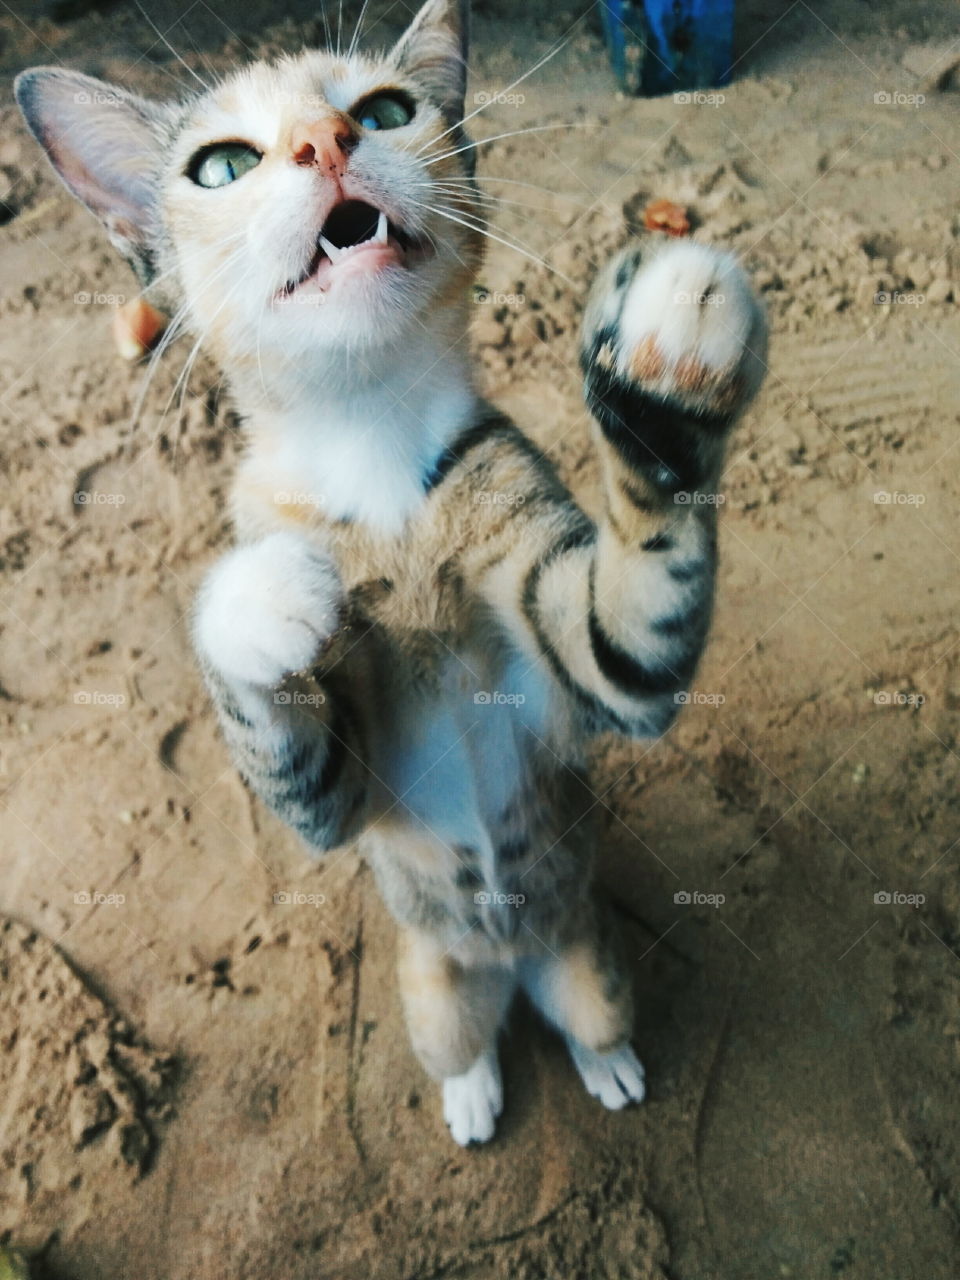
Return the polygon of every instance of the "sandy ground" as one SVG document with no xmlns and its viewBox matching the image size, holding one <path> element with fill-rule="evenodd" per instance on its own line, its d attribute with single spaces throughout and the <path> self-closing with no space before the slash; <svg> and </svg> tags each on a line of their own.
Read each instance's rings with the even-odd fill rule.
<svg viewBox="0 0 960 1280">
<path fill-rule="evenodd" d="M 134 288 L 97 228 L 55 185 L 5 99 L 0 130 L 2 328 L 0 332 L 0 869 L 0 1235 L 36 1255 L 38 1275 L 59 1280 L 482 1280 L 767 1280 L 778 1277 L 946 1280 L 959 1274 L 960 1150 L 955 1101 L 960 1041 L 956 584 L 960 349 L 960 96 L 937 60 L 955 36 L 951 3 L 743 4 L 736 80 L 719 102 L 623 101 L 612 92 L 594 29 L 578 8 L 528 7 L 521 26 L 501 2 L 478 5 L 474 91 L 501 90 L 568 31 L 570 43 L 508 103 L 477 117 L 477 135 L 571 121 L 577 125 L 485 146 L 481 171 L 533 187 L 485 181 L 504 200 L 495 223 L 564 271 L 573 287 L 497 244 L 483 281 L 499 298 L 477 304 L 477 346 L 488 388 L 552 452 L 587 503 L 594 483 L 572 355 L 579 300 L 594 261 L 628 234 L 650 195 L 689 204 L 705 237 L 741 251 L 766 296 L 773 327 L 768 386 L 735 441 L 725 478 L 719 605 L 712 642 L 684 718 L 663 743 L 599 743 L 593 782 L 606 825 L 601 867 L 627 922 L 639 997 L 636 1038 L 651 1081 L 649 1102 L 631 1114 L 606 1115 L 581 1091 L 557 1043 L 518 1009 L 505 1054 L 508 1109 L 497 1141 L 477 1153 L 454 1148 L 405 1039 L 393 984 L 393 930 L 365 870 L 348 850 L 317 867 L 243 789 L 230 768 L 191 662 L 183 620 L 200 573 L 226 540 L 221 501 L 240 444 L 214 369 L 198 364 L 182 397 L 174 388 L 189 347 L 175 348 L 158 371 L 135 428 L 129 420 L 144 374 L 117 361 L 109 341 L 110 299 Z M 36 6 L 0 4 L 2 69 L 57 59 L 162 94 L 184 73 L 134 9 L 74 2 L 41 19 Z M 246 50 L 296 45 L 299 28 L 257 0 L 237 10 L 200 3 L 151 13 L 195 67 L 222 67 Z M 274 894 L 323 895 L 323 905 L 274 903 Z"/>
</svg>

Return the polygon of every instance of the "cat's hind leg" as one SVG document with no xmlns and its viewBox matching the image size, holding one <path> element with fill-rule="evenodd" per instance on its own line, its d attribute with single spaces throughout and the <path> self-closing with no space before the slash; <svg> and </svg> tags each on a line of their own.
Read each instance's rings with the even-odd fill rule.
<svg viewBox="0 0 960 1280">
<path fill-rule="evenodd" d="M 421 931 L 403 928 L 399 939 L 398 980 L 412 1046 L 427 1072 L 442 1084 L 444 1118 L 455 1141 L 463 1146 L 491 1139 L 503 1104 L 502 1082 L 497 1054 L 497 1036 L 514 992 L 515 978 L 511 971 L 493 966 L 465 967 L 444 951 L 440 943 Z"/>
<path fill-rule="evenodd" d="M 613 949 L 593 938 L 579 940 L 562 952 L 524 958 L 519 969 L 520 983 L 537 1010 L 564 1035 L 572 1059 L 589 1093 L 606 1107 L 615 1110 L 644 1099 L 644 1070 L 629 1042 L 632 1029 L 632 993 Z"/>
</svg>

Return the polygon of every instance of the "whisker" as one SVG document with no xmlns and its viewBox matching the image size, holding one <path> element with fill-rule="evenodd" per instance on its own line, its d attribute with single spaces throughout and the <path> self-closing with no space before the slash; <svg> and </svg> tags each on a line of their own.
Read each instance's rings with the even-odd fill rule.
<svg viewBox="0 0 960 1280">
<path fill-rule="evenodd" d="M 210 87 L 203 79 L 185 60 L 168 39 L 165 33 L 161 31 L 143 6 L 140 0 L 135 0 L 136 7 L 155 33 L 159 41 L 163 43 L 176 59 L 194 78 L 202 87 L 207 92 Z"/>
<path fill-rule="evenodd" d="M 370 0 L 364 0 L 362 5 L 357 21 L 351 41 L 346 54 L 346 58 L 349 59 L 353 57 L 357 48 L 361 34 L 362 27 Z"/>
<path fill-rule="evenodd" d="M 431 164 L 493 142 L 507 138 L 520 136 L 558 129 L 571 129 L 593 127 L 586 122 L 571 122 L 536 126 L 519 130 L 510 131 L 468 143 L 464 146 L 426 157 L 424 163 Z"/>
<path fill-rule="evenodd" d="M 591 206 L 565 193 L 555 191 L 541 185 L 503 177 L 496 175 L 473 175 L 471 182 L 482 182 L 499 183 L 531 189 L 562 199 L 585 209 Z"/>
<path fill-rule="evenodd" d="M 489 208 L 504 205 L 535 211 L 553 212 L 551 205 L 535 204 L 528 201 L 514 200 L 501 196 L 492 196 L 482 192 L 471 193 L 468 188 L 462 188 L 440 181 L 439 182 L 422 184 L 427 188 L 455 195 L 461 195 L 484 202 Z M 590 206 L 577 202 L 580 207 L 585 209 Z"/>
<path fill-rule="evenodd" d="M 560 52 L 568 42 L 569 37 L 564 37 L 526 72 L 501 92 L 505 95 L 522 83 Z M 496 96 L 492 99 L 479 105 L 474 111 L 463 117 L 456 123 L 426 144 L 413 154 L 419 155 L 427 146 L 437 142 L 465 125 L 469 121 L 496 102 Z"/>
<path fill-rule="evenodd" d="M 485 227 L 457 217 L 449 210 L 435 206 L 424 206 L 438 215 L 446 218 L 501 244 L 519 253 L 531 261 L 556 275 L 562 279 L 569 285 L 573 286 L 574 282 L 562 272 L 535 254 L 528 248 L 496 234 Z"/>
</svg>

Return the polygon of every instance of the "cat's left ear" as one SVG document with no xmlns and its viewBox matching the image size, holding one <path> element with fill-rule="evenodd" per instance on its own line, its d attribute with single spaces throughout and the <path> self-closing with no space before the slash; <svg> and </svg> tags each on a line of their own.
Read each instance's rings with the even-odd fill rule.
<svg viewBox="0 0 960 1280">
<path fill-rule="evenodd" d="M 469 0 L 427 0 L 393 51 L 392 57 L 397 67 L 424 85 L 430 98 L 435 101 L 451 124 L 460 121 L 463 115 L 466 81 L 469 28 Z"/>
<path fill-rule="evenodd" d="M 64 184 L 105 226 L 111 242 L 127 258 L 143 283 L 148 283 L 154 271 L 152 247 L 158 229 L 156 204 L 164 108 L 116 87 L 74 71 L 40 66 L 20 73 L 14 84 L 16 99 L 30 129 L 47 154 Z"/>
</svg>

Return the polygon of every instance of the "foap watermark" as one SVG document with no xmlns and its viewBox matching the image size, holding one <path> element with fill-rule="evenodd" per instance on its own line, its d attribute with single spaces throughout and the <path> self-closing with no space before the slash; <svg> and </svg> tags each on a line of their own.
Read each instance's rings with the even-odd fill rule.
<svg viewBox="0 0 960 1280">
<path fill-rule="evenodd" d="M 719 306 L 725 304 L 726 296 L 721 293 L 706 293 L 700 292 L 678 291 L 673 298 L 674 304 L 685 305 L 693 304 L 701 306 Z"/>
<path fill-rule="evenodd" d="M 521 706 L 526 702 L 526 697 L 521 693 L 509 693 L 498 691 L 479 691 L 474 694 L 473 700 L 476 705 L 498 705 Z"/>
<path fill-rule="evenodd" d="M 874 294 L 874 305 L 881 306 L 892 306 L 897 305 L 918 307 L 925 304 L 926 298 L 923 293 L 915 291 L 908 292 L 896 290 L 880 290 Z"/>
<path fill-rule="evenodd" d="M 273 905 L 306 906 L 317 908 L 324 906 L 327 901 L 326 896 L 321 893 L 307 893 L 297 890 L 291 891 L 278 891 L 273 894 Z"/>
<path fill-rule="evenodd" d="M 915 493 L 899 491 L 879 491 L 873 494 L 873 502 L 877 505 L 902 506 L 913 506 L 918 507 L 926 504 L 926 495 L 922 493 Z"/>
<path fill-rule="evenodd" d="M 82 490 L 76 490 L 73 495 L 73 502 L 75 506 L 123 506 L 126 502 L 126 495 L 122 493 Z"/>
<path fill-rule="evenodd" d="M 488 305 L 503 306 L 516 309 L 526 305 L 526 294 L 490 290 L 481 285 L 476 285 L 473 291 L 473 301 L 480 305 Z"/>
<path fill-rule="evenodd" d="M 283 506 L 299 506 L 322 507 L 324 502 L 323 495 L 310 491 L 284 491 L 276 491 L 272 497 L 275 504 Z"/>
<path fill-rule="evenodd" d="M 873 695 L 873 703 L 878 706 L 891 706 L 919 708 L 925 704 L 927 698 L 922 693 L 908 692 L 896 690 L 878 690 Z"/>
<path fill-rule="evenodd" d="M 494 105 L 516 107 L 522 106 L 526 102 L 526 97 L 522 92 L 508 91 L 502 91 L 478 90 L 474 95 L 474 104 L 479 107 Z"/>
<path fill-rule="evenodd" d="M 873 101 L 875 105 L 886 106 L 894 106 L 918 108 L 926 103 L 926 96 L 921 93 L 908 93 L 900 91 L 879 91 L 873 94 Z"/>
<path fill-rule="evenodd" d="M 698 890 L 690 891 L 681 890 L 674 893 L 673 900 L 676 905 L 710 906 L 716 908 L 723 905 L 726 899 L 723 893 L 706 893 Z"/>
<path fill-rule="evenodd" d="M 519 907 L 525 904 L 527 898 L 523 893 L 508 894 L 498 891 L 480 891 L 474 894 L 474 903 L 478 906 L 508 906 Z"/>
<path fill-rule="evenodd" d="M 724 694 L 695 690 L 693 691 L 681 691 L 674 694 L 674 702 L 679 705 L 694 705 L 721 706 L 727 701 Z"/>
<path fill-rule="evenodd" d="M 79 892 L 73 895 L 73 901 L 75 905 L 84 906 L 111 906 L 118 908 L 126 903 L 126 896 L 121 893 L 104 893 L 97 891 Z"/>
<path fill-rule="evenodd" d="M 678 505 L 688 505 L 692 506 L 709 505 L 719 506 L 725 504 L 725 495 L 721 493 L 714 493 L 695 491 L 677 491 L 673 496 L 674 503 Z"/>
<path fill-rule="evenodd" d="M 77 690 L 72 697 L 75 705 L 96 706 L 107 706 L 115 708 L 123 707 L 127 701 L 127 696 L 123 693 L 117 693 L 95 690 Z"/>
<path fill-rule="evenodd" d="M 88 306 L 86 305 L 117 307 L 123 306 L 127 300 L 126 295 L 112 293 L 79 291 L 74 296 L 74 304 Z"/>
<path fill-rule="evenodd" d="M 705 106 L 717 108 L 725 103 L 726 97 L 723 93 L 715 92 L 704 92 L 696 90 L 682 91 L 673 93 L 673 99 L 676 105 L 684 105 Z"/>
<path fill-rule="evenodd" d="M 910 906 L 917 907 L 926 903 L 926 896 L 921 893 L 906 893 L 899 891 L 876 891 L 873 895 L 873 901 L 875 905 Z"/>
<path fill-rule="evenodd" d="M 80 91 L 74 95 L 74 102 L 78 105 L 90 105 L 120 107 L 125 101 L 121 94 L 105 90 L 96 90 L 92 92 L 86 91 Z"/>
<path fill-rule="evenodd" d="M 274 100 L 277 105 L 316 108 L 328 106 L 327 101 L 322 94 L 310 93 L 297 93 L 281 90 L 274 95 Z"/>
<path fill-rule="evenodd" d="M 475 500 L 479 505 L 502 506 L 506 507 L 521 506 L 526 502 L 526 495 L 521 492 L 493 491 L 481 490 L 475 495 Z"/>
<path fill-rule="evenodd" d="M 274 309 L 281 308 L 285 309 L 290 306 L 321 307 L 327 303 L 328 295 L 322 290 L 312 290 L 294 289 L 293 292 L 284 292 L 282 296 L 274 300 L 273 305 Z"/>
<path fill-rule="evenodd" d="M 302 706 L 317 707 L 326 704 L 326 696 L 321 692 L 306 692 L 294 690 L 284 690 L 274 693 L 274 704 L 285 706 Z"/>
</svg>

